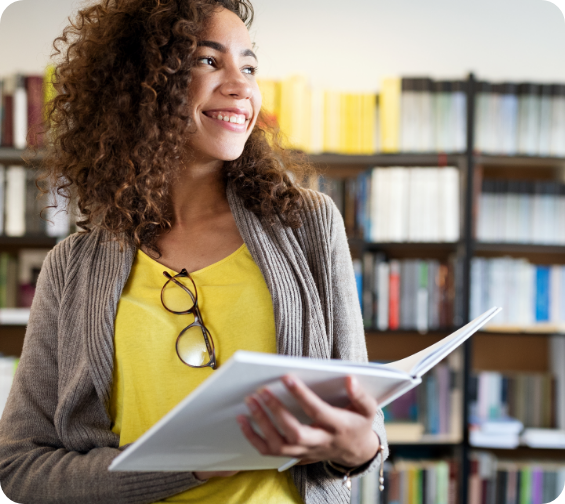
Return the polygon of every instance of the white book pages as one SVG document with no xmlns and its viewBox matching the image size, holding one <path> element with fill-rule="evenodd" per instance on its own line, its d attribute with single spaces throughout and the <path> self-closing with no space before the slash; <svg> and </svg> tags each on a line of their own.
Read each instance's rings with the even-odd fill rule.
<svg viewBox="0 0 565 504">
<path fill-rule="evenodd" d="M 502 138 L 501 137 L 502 119 L 500 106 L 501 98 L 500 94 L 496 92 L 490 93 L 489 107 L 490 109 L 489 114 L 491 118 L 490 133 L 487 139 L 487 151 L 493 153 L 499 153 L 501 149 Z"/>
<path fill-rule="evenodd" d="M 414 139 L 414 126 L 417 120 L 417 117 L 415 108 L 417 101 L 416 93 L 413 91 L 403 91 L 401 97 L 401 114 L 400 137 L 400 142 L 401 152 L 413 152 L 415 144 Z"/>
<path fill-rule="evenodd" d="M 530 239 L 532 215 L 532 195 L 521 192 L 519 195 L 519 211 L 518 215 L 519 229 L 517 243 L 528 243 Z"/>
<path fill-rule="evenodd" d="M 248 470 L 280 468 L 296 461 L 288 458 L 261 456 L 243 435 L 236 420 L 238 415 L 249 415 L 244 399 L 262 387 L 268 387 L 300 422 L 310 423 L 310 419 L 306 416 L 280 380 L 282 376 L 291 373 L 301 379 L 326 402 L 342 408 L 349 403 L 343 378 L 349 375 L 356 376 L 360 383 L 383 407 L 421 382 L 420 376 L 444 358 L 482 326 L 498 309 L 493 308 L 440 342 L 417 354 L 419 358 L 409 358 L 386 365 L 291 357 L 272 354 L 238 351 L 208 379 L 135 442 L 114 459 L 109 471 L 185 471 L 208 470 Z"/>
<path fill-rule="evenodd" d="M 420 141 L 419 150 L 423 152 L 431 152 L 435 150 L 434 119 L 433 94 L 431 91 L 420 92 L 421 106 L 421 123 L 422 129 L 420 133 Z"/>
<path fill-rule="evenodd" d="M 540 114 L 540 97 L 533 94 L 520 95 L 519 110 L 518 150 L 519 153 L 527 155 L 537 155 L 539 151 Z"/>
<path fill-rule="evenodd" d="M 420 377 L 449 354 L 500 312 L 502 308 L 493 307 L 458 330 L 438 342 L 423 350 L 404 359 L 385 365 L 385 367 L 390 367 L 404 372 L 410 375 Z"/>
<path fill-rule="evenodd" d="M 8 236 L 23 236 L 25 233 L 25 210 L 26 206 L 25 202 L 26 186 L 26 169 L 22 166 L 12 166 L 7 168 L 5 181 L 6 183 L 5 216 L 5 234 Z"/>
<path fill-rule="evenodd" d="M 519 220 L 520 212 L 520 195 L 516 193 L 509 193 L 507 196 L 507 210 L 508 214 L 507 223 L 508 223 L 506 237 L 508 242 L 514 243 L 518 243 L 520 238 L 520 226 L 521 224 Z"/>
</svg>

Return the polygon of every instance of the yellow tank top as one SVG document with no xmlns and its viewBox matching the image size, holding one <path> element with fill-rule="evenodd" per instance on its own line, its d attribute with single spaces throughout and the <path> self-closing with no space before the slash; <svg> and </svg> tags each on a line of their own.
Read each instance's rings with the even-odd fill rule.
<svg viewBox="0 0 565 504">
<path fill-rule="evenodd" d="M 193 321 L 193 315 L 174 315 L 164 309 L 160 300 L 161 289 L 166 281 L 163 272 L 175 273 L 138 250 L 129 278 L 118 304 L 115 325 L 114 377 L 111 400 L 112 430 L 120 436 L 120 446 L 136 440 L 215 371 L 208 368 L 196 369 L 183 365 L 175 352 L 175 341 L 179 332 Z M 246 246 L 242 245 L 239 249 L 224 259 L 191 274 L 198 292 L 198 304 L 205 324 L 214 340 L 218 365 L 222 366 L 237 349 L 276 353 L 276 337 L 272 301 L 262 274 L 252 258 Z M 160 502 L 166 503 L 281 504 L 302 503 L 301 498 L 288 471 L 281 473 L 275 470 L 262 471 L 245 471 L 228 478 L 212 478 L 206 483 Z"/>
</svg>

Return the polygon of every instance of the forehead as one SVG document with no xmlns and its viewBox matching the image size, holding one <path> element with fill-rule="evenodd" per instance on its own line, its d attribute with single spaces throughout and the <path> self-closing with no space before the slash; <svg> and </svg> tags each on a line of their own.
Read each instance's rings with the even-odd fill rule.
<svg viewBox="0 0 565 504">
<path fill-rule="evenodd" d="M 251 40 L 246 26 L 236 14 L 224 8 L 219 8 L 212 16 L 205 27 L 200 38 L 203 40 L 209 40 L 221 43 L 227 47 L 234 45 L 243 46 L 246 48 L 251 48 Z"/>
</svg>

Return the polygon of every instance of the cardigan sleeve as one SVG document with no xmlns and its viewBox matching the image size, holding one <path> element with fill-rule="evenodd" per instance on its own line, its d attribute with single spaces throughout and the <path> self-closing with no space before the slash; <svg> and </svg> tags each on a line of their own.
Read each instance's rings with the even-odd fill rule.
<svg viewBox="0 0 565 504">
<path fill-rule="evenodd" d="M 343 218 L 332 200 L 326 197 L 331 223 L 331 280 L 333 313 L 332 314 L 333 338 L 332 345 L 332 358 L 345 360 L 366 362 L 368 360 L 364 329 L 351 255 L 345 229 Z M 389 451 L 384 423 L 384 416 L 382 411 L 379 407 L 373 423 L 373 428 L 380 440 L 383 450 L 384 460 L 388 457 Z M 362 475 L 379 467 L 381 459 L 380 455 L 356 470 L 352 475 Z M 334 470 L 327 465 L 326 470 L 338 477 L 343 477 L 343 474 Z"/>
<path fill-rule="evenodd" d="M 56 428 L 64 428 L 57 416 L 58 394 L 58 367 L 64 364 L 59 362 L 57 337 L 59 300 L 65 284 L 65 262 L 70 247 L 68 238 L 49 253 L 40 274 L 27 329 L 21 358 L 7 404 L 0 422 L 0 482 L 6 495 L 15 502 L 24 504 L 41 503 L 74 504 L 78 502 L 85 504 L 103 503 L 132 504 L 152 503 L 201 484 L 192 473 L 169 473 L 109 472 L 107 468 L 122 449 L 105 446 L 99 446 L 84 453 L 65 449 Z"/>
</svg>

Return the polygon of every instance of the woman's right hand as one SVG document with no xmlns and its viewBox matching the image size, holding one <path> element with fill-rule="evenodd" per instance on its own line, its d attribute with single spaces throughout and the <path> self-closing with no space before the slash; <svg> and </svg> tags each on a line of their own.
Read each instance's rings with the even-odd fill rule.
<svg viewBox="0 0 565 504">
<path fill-rule="evenodd" d="M 199 480 L 203 481 L 213 477 L 229 477 L 235 475 L 240 471 L 199 471 L 194 473 L 195 477 Z"/>
</svg>

